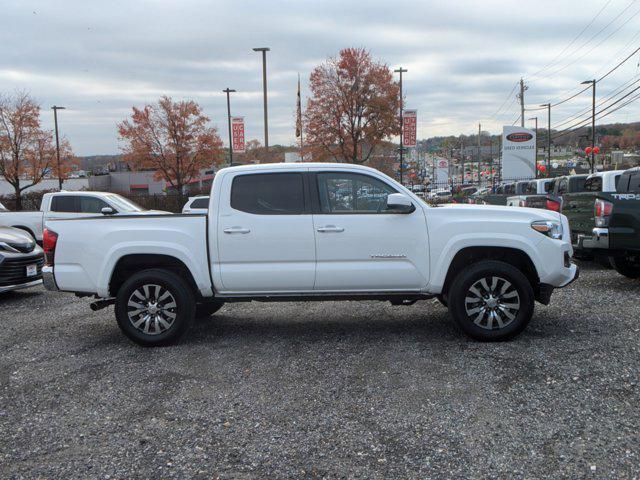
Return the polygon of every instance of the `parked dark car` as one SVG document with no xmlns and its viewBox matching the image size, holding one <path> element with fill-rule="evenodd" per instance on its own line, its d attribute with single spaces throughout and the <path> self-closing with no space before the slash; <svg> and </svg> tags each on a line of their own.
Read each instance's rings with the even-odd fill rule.
<svg viewBox="0 0 640 480">
<path fill-rule="evenodd" d="M 42 281 L 42 269 L 44 262 L 44 252 L 36 243 L 34 239 L 25 231 L 10 227 L 0 227 L 0 293 L 4 292 L 39 285 Z"/>
</svg>

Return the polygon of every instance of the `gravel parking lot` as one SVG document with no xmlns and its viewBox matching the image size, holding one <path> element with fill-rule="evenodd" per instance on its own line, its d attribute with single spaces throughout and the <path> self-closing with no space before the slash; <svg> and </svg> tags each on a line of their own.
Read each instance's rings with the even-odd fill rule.
<svg viewBox="0 0 640 480">
<path fill-rule="evenodd" d="M 522 336 L 508 343 L 482 344 L 467 340 L 455 331 L 444 308 L 431 300 L 403 308 L 377 302 L 239 304 L 226 306 L 213 318 L 198 322 L 179 346 L 147 350 L 130 343 L 118 330 L 111 308 L 93 314 L 86 301 L 67 294 L 54 294 L 39 288 L 0 296 L 0 478 L 148 478 L 153 477 L 198 478 L 406 478 L 471 477 L 636 478 L 640 475 L 639 314 L 640 283 L 584 263 L 579 282 L 555 294 L 551 307 L 537 306 L 533 322 Z"/>
</svg>

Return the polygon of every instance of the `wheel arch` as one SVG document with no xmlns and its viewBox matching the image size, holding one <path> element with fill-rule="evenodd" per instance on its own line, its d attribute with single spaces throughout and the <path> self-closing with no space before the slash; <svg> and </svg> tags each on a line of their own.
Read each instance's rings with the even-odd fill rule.
<svg viewBox="0 0 640 480">
<path fill-rule="evenodd" d="M 192 273 L 185 263 L 181 260 L 171 255 L 159 254 L 127 254 L 118 259 L 111 273 L 108 286 L 110 295 L 115 296 L 122 285 L 131 275 L 144 270 L 151 269 L 161 269 L 170 271 L 178 275 L 185 280 L 198 299 L 200 296 L 200 292 Z"/>
<path fill-rule="evenodd" d="M 475 246 L 463 248 L 456 253 L 450 264 L 446 274 L 443 286 L 442 294 L 446 296 L 448 292 L 448 289 L 458 273 L 468 266 L 484 260 L 491 260 L 502 261 L 515 267 L 523 273 L 529 281 L 537 298 L 540 292 L 540 278 L 534 263 L 529 255 L 521 249 L 510 247 Z"/>
</svg>

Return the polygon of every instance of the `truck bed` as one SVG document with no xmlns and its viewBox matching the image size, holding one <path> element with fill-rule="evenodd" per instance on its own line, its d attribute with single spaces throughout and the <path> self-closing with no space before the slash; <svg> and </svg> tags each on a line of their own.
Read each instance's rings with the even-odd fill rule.
<svg viewBox="0 0 640 480">
<path fill-rule="evenodd" d="M 109 297 L 110 273 L 119 260 L 128 255 L 171 255 L 183 262 L 193 275 L 197 287 L 203 296 L 212 296 L 212 285 L 209 270 L 207 239 L 207 219 L 205 215 L 192 215 L 159 214 L 142 216 L 138 215 L 104 216 L 51 220 L 47 221 L 47 228 L 58 234 L 58 246 L 55 253 L 55 281 L 60 290 L 91 293 L 104 297 Z"/>
</svg>

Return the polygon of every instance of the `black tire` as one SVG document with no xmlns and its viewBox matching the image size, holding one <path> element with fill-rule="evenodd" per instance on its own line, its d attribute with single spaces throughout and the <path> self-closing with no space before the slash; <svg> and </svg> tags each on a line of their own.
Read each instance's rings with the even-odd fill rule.
<svg viewBox="0 0 640 480">
<path fill-rule="evenodd" d="M 117 321 L 120 328 L 125 335 L 134 342 L 143 346 L 160 346 L 167 345 L 177 342 L 188 329 L 193 321 L 195 310 L 195 299 L 192 290 L 183 278 L 167 270 L 155 269 L 148 269 L 135 274 L 128 279 L 121 287 L 116 295 L 115 312 Z M 130 305 L 130 301 L 146 308 L 146 310 Z M 134 323 L 141 322 L 137 328 Z M 145 285 L 147 294 L 145 299 Z M 169 296 L 165 297 L 167 291 Z M 160 290 L 155 289 L 160 286 Z"/>
<path fill-rule="evenodd" d="M 636 261 L 632 258 L 626 257 L 611 257 L 610 260 L 611 266 L 620 274 L 628 278 L 635 279 L 640 278 L 640 262 Z"/>
<path fill-rule="evenodd" d="M 448 290 L 449 311 L 455 323 L 467 336 L 480 341 L 499 341 L 511 339 L 523 331 L 531 319 L 534 308 L 534 292 L 528 279 L 521 271 L 510 265 L 500 261 L 486 260 L 474 264 L 463 270 L 456 276 Z"/>
<path fill-rule="evenodd" d="M 195 314 L 195 318 L 204 318 L 210 316 L 214 314 L 218 311 L 224 306 L 224 302 L 218 300 L 205 303 L 199 303 L 196 305 Z"/>
</svg>

